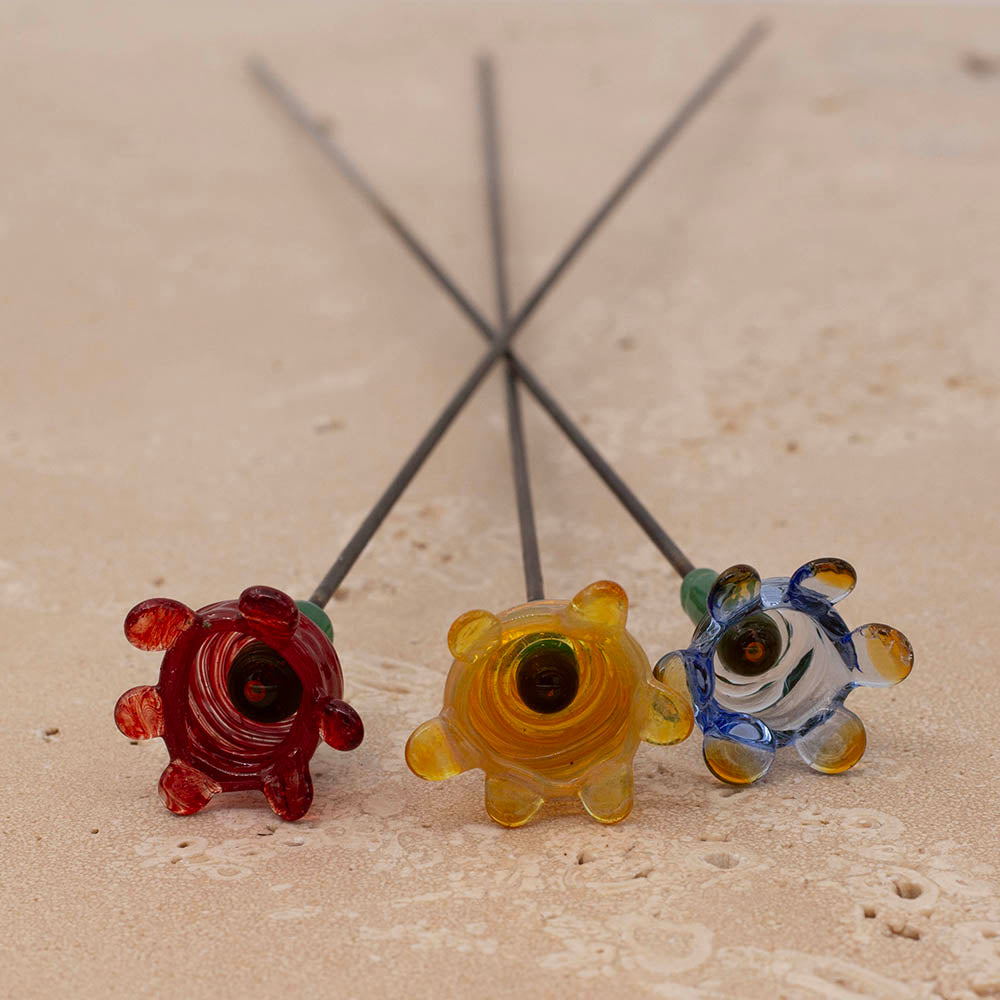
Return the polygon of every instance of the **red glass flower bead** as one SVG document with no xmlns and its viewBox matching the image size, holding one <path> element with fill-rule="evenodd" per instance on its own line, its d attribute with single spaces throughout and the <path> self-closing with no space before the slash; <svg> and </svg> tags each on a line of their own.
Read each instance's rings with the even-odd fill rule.
<svg viewBox="0 0 1000 1000">
<path fill-rule="evenodd" d="M 313 799 L 313 788 L 308 765 L 321 738 L 336 750 L 349 751 L 360 745 L 364 734 L 362 719 L 343 699 L 343 679 L 328 620 L 321 609 L 269 587 L 255 586 L 243 591 L 238 601 L 219 602 L 194 611 L 177 601 L 156 597 L 136 605 L 125 618 L 125 637 L 140 650 L 164 650 L 158 685 L 135 687 L 119 697 L 114 716 L 119 730 L 131 739 L 163 738 L 171 758 L 159 781 L 159 795 L 169 810 L 182 815 L 197 812 L 220 792 L 260 788 L 276 814 L 289 822 L 305 815 Z"/>
</svg>

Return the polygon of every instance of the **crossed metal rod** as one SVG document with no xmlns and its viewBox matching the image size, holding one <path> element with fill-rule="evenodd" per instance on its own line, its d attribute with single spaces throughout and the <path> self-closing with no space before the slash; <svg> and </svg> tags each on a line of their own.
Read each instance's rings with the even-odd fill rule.
<svg viewBox="0 0 1000 1000">
<path fill-rule="evenodd" d="M 574 258 L 639 179 L 763 39 L 769 29 L 766 21 L 755 21 L 708 74 L 648 144 L 562 252 L 517 312 L 498 331 L 490 324 L 325 129 L 261 59 L 250 59 L 249 68 L 256 81 L 272 96 L 371 205 L 488 341 L 492 343 L 422 438 L 309 598 L 314 604 L 325 606 L 416 473 L 490 370 L 501 357 L 597 473 L 682 578 L 695 567 L 531 371 L 510 348 L 514 338 Z"/>
<path fill-rule="evenodd" d="M 506 264 L 499 136 L 494 64 L 487 55 L 477 61 L 487 207 L 500 331 L 505 331 L 509 325 L 509 303 Z M 505 357 L 505 394 L 512 464 L 521 543 L 526 595 L 528 602 L 544 598 L 543 575 L 531 492 L 525 436 L 516 368 L 508 351 Z"/>
</svg>

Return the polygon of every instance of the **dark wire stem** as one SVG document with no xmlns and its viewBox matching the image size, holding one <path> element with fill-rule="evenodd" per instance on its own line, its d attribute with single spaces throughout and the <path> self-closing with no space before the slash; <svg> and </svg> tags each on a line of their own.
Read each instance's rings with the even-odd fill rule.
<svg viewBox="0 0 1000 1000">
<path fill-rule="evenodd" d="M 751 24 L 738 41 L 694 90 L 682 105 L 640 154 L 619 182 L 589 218 L 520 308 L 510 324 L 518 330 L 535 310 L 551 287 L 590 238 L 658 157 L 676 138 L 717 91 L 722 84 L 746 59 L 766 35 L 769 28 L 768 21 L 761 19 Z"/>
<path fill-rule="evenodd" d="M 249 71 L 258 84 L 277 102 L 288 115 L 313 141 L 322 154 L 361 195 L 480 331 L 484 338 L 492 342 L 496 336 L 496 331 L 471 301 L 443 269 L 420 241 L 346 153 L 332 138 L 325 127 L 311 114 L 303 102 L 291 92 L 265 61 L 257 57 L 248 59 Z"/>
<path fill-rule="evenodd" d="M 496 297 L 501 330 L 508 324 L 510 311 L 509 302 L 501 173 L 501 162 L 496 91 L 496 75 L 492 57 L 485 53 L 477 59 L 477 68 L 487 205 Z M 490 333 L 491 339 L 495 339 L 496 333 Z"/>
<path fill-rule="evenodd" d="M 489 56 L 483 56 L 477 62 L 487 203 L 498 314 L 501 332 L 506 333 L 510 324 L 501 174 L 501 164 L 494 64 Z M 543 600 L 544 589 L 540 555 L 530 482 L 521 403 L 516 372 L 508 354 L 505 367 L 505 389 L 510 446 L 518 514 L 527 601 Z"/>
<path fill-rule="evenodd" d="M 316 588 L 309 600 L 320 607 L 325 606 L 420 468 L 499 358 L 503 356 L 516 331 L 512 330 L 499 338 L 480 360 L 415 448 Z"/>
<path fill-rule="evenodd" d="M 620 199 L 729 76 L 734 72 L 767 34 L 767 22 L 758 20 L 746 31 L 665 126 L 552 267 L 518 313 L 504 337 L 497 333 L 358 169 L 304 106 L 260 59 L 250 59 L 249 69 L 259 84 L 273 96 L 362 195 L 458 305 L 484 337 L 494 341 L 494 346 L 483 358 L 419 444 L 311 596 L 312 602 L 325 606 L 387 514 L 447 428 L 501 354 L 508 352 L 519 377 L 682 577 L 694 567 L 627 486 L 529 370 L 508 349 L 514 334 L 579 250 Z"/>
</svg>

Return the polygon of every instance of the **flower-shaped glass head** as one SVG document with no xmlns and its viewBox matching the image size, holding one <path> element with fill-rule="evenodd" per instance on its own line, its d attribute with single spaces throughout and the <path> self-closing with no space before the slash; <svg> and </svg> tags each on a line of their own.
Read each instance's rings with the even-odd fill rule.
<svg viewBox="0 0 1000 1000">
<path fill-rule="evenodd" d="M 676 685 L 685 676 L 694 702 L 695 718 L 704 735 L 703 750 L 707 765 L 718 778 L 734 784 L 749 784 L 767 773 L 777 747 L 792 743 L 809 766 L 826 773 L 838 773 L 852 767 L 863 755 L 867 741 L 862 721 L 842 704 L 851 690 L 859 685 L 885 687 L 903 680 L 912 668 L 913 651 L 904 634 L 889 626 L 870 623 L 851 632 L 833 606 L 852 591 L 856 581 L 855 570 L 844 560 L 823 557 L 803 565 L 791 577 L 763 580 L 751 566 L 735 565 L 716 577 L 708 570 L 694 570 L 685 581 L 681 602 L 698 624 L 689 647 L 663 656 L 654 672 L 659 679 Z"/>
<path fill-rule="evenodd" d="M 646 655 L 625 628 L 628 607 L 625 592 L 616 584 L 605 580 L 583 589 L 572 601 L 534 601 L 495 615 L 485 611 L 469 611 L 454 622 L 447 638 L 454 660 L 446 685 L 443 711 L 411 734 L 405 756 L 415 774 L 436 781 L 475 767 L 486 772 L 486 810 L 496 823 L 517 827 L 532 818 L 547 798 L 576 795 L 590 814 L 605 824 L 620 821 L 631 811 L 633 800 L 632 761 L 640 739 L 659 744 L 677 743 L 688 735 L 693 725 L 692 709 L 683 683 L 677 690 L 653 681 Z"/>
<path fill-rule="evenodd" d="M 197 812 L 218 792 L 260 788 L 276 813 L 288 821 L 302 817 L 311 805 L 313 790 L 308 764 L 321 738 L 340 751 L 354 749 L 363 739 L 363 724 L 354 709 L 342 700 L 343 682 L 329 620 L 321 609 L 271 588 L 258 586 L 246 589 L 237 601 L 220 602 L 195 611 L 172 599 L 155 598 L 136 605 L 126 617 L 125 634 L 139 649 L 164 651 L 158 685 L 135 687 L 121 696 L 114 711 L 118 728 L 132 739 L 164 738 L 171 759 L 159 782 L 160 796 L 168 808 L 181 815 Z"/>
</svg>

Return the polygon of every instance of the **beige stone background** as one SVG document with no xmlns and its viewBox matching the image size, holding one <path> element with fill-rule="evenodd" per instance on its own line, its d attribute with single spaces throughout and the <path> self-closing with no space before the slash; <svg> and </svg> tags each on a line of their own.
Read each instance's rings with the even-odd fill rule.
<svg viewBox="0 0 1000 1000">
<path fill-rule="evenodd" d="M 514 295 L 522 296 L 659 123 L 758 10 L 749 6 L 613 4 L 43 3 L 8 0 L 0 33 L 1 628 L 3 637 L 0 992 L 11 997 L 541 996 L 974 998 L 1000 995 L 997 508 L 1000 395 L 1000 8 L 775 6 L 773 36 L 613 217 L 523 332 L 520 350 L 696 561 L 719 568 L 743 560 L 777 576 L 818 555 L 841 555 L 859 567 L 859 588 L 841 607 L 848 622 L 889 621 L 912 637 L 917 666 L 902 687 L 852 696 L 869 729 L 869 753 L 850 775 L 824 779 L 786 751 L 761 785 L 737 793 L 708 776 L 695 737 L 678 747 L 639 749 L 636 810 L 621 826 L 603 829 L 571 804 L 548 806 L 530 827 L 506 832 L 486 820 L 478 771 L 436 786 L 411 777 L 401 755 L 407 733 L 440 707 L 449 622 L 467 607 L 505 608 L 523 599 L 499 378 L 492 377 L 442 444 L 331 605 L 349 696 L 367 721 L 367 740 L 353 755 L 318 749 L 314 809 L 297 825 L 279 823 L 258 795 L 223 796 L 197 817 L 173 817 L 156 798 L 163 743 L 132 745 L 114 729 L 110 709 L 124 688 L 155 681 L 159 660 L 126 644 L 120 622 L 135 601 L 162 593 L 197 607 L 265 582 L 305 597 L 483 346 L 368 209 L 248 81 L 242 59 L 257 50 L 284 72 L 484 309 L 492 304 L 471 58 L 488 45 L 499 59 Z M 689 637 L 671 570 L 534 405 L 525 404 L 548 592 L 561 598 L 606 575 L 631 594 L 631 627 L 653 659 Z"/>
</svg>

